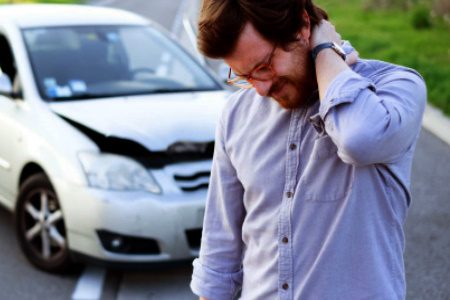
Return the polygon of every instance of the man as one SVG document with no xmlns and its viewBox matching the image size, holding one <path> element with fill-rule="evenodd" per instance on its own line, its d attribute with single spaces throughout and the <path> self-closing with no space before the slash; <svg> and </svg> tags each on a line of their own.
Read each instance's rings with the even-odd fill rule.
<svg viewBox="0 0 450 300">
<path fill-rule="evenodd" d="M 205 299 L 234 299 L 240 294 L 241 299 L 381 299 L 404 299 L 406 294 L 403 254 L 404 244 L 403 225 L 410 200 L 409 188 L 411 165 L 426 100 L 426 90 L 422 78 L 413 70 L 379 61 L 357 59 L 356 64 L 344 58 L 339 35 L 328 21 L 326 13 L 308 0 L 204 0 L 199 23 L 198 47 L 206 56 L 224 59 L 235 75 L 229 82 L 243 88 L 231 97 L 218 124 L 211 179 L 206 208 L 200 256 L 195 262 L 191 286 L 194 293 Z"/>
</svg>

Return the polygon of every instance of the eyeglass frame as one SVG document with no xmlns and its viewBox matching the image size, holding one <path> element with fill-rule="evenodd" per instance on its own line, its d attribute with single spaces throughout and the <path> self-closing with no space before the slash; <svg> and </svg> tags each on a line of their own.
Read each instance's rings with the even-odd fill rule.
<svg viewBox="0 0 450 300">
<path fill-rule="evenodd" d="M 266 81 L 272 79 L 276 75 L 274 70 L 272 66 L 272 60 L 277 46 L 278 45 L 274 44 L 273 48 L 267 60 L 261 63 L 252 69 L 248 75 L 242 75 L 234 74 L 237 76 L 231 79 L 231 75 L 233 72 L 230 66 L 228 77 L 227 84 L 238 87 L 238 88 L 249 89 L 253 88 L 252 81 Z M 255 78 L 253 74 L 258 71 L 265 68 L 268 68 L 268 70 L 271 74 L 269 78 L 261 79 Z M 240 81 L 244 81 L 248 83 L 239 83 Z"/>
</svg>

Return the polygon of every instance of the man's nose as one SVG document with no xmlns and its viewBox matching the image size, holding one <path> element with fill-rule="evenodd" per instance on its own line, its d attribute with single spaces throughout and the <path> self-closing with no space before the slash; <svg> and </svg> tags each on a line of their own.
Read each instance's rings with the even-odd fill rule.
<svg viewBox="0 0 450 300">
<path fill-rule="evenodd" d="M 252 84 L 258 94 L 262 96 L 268 96 L 270 89 L 272 85 L 272 80 L 267 80 L 261 81 L 255 80 Z"/>
</svg>

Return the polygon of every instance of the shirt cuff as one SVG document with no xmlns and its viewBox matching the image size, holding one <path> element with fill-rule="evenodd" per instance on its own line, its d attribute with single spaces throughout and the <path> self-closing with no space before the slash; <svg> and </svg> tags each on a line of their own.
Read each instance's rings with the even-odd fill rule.
<svg viewBox="0 0 450 300">
<path fill-rule="evenodd" d="M 324 120 L 330 109 L 340 104 L 353 102 L 355 100 L 362 90 L 363 90 L 368 88 L 375 92 L 375 87 L 372 82 L 368 79 L 363 77 L 351 70 L 347 70 L 342 72 L 332 81 L 327 90 L 325 97 L 321 101 L 319 109 L 319 113 L 322 119 Z"/>
<path fill-rule="evenodd" d="M 193 293 L 200 297 L 204 297 L 209 300 L 232 300 L 240 289 L 241 287 L 243 274 L 242 269 L 236 272 L 230 273 L 221 273 L 213 270 L 201 264 L 198 258 L 193 261 L 194 269 L 190 286 Z"/>
</svg>

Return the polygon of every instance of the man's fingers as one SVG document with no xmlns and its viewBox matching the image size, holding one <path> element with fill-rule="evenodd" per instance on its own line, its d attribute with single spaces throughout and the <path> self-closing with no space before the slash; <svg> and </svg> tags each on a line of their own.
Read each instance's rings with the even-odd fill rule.
<svg viewBox="0 0 450 300">
<path fill-rule="evenodd" d="M 357 61 L 359 57 L 359 53 L 355 50 L 346 55 L 346 59 L 345 61 L 349 66 L 355 64 Z"/>
<path fill-rule="evenodd" d="M 320 44 L 326 42 L 332 42 L 341 43 L 341 35 L 337 32 L 336 31 L 335 27 L 333 24 L 326 20 L 321 20 L 319 24 L 313 28 L 312 34 L 310 40 L 311 44 L 310 42 L 311 49 Z"/>
</svg>

